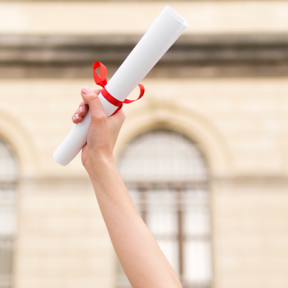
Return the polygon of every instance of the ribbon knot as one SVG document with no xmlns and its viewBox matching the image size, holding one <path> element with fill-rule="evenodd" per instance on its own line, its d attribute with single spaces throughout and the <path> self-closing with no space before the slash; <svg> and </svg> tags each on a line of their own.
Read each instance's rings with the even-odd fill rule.
<svg viewBox="0 0 288 288">
<path fill-rule="evenodd" d="M 111 115 L 117 114 L 116 113 L 122 108 L 123 104 L 129 104 L 134 102 L 138 100 L 144 96 L 145 90 L 144 86 L 142 84 L 138 84 L 138 85 L 140 89 L 140 93 L 137 99 L 133 100 L 125 99 L 123 102 L 115 98 L 107 91 L 105 87 L 107 83 L 107 78 L 106 80 L 107 73 L 107 69 L 105 65 L 98 61 L 97 61 L 93 63 L 93 75 L 95 83 L 103 88 L 101 91 L 102 96 L 109 102 L 113 105 L 119 108 Z M 99 66 L 100 68 L 100 78 L 99 76 L 96 71 L 96 70 Z"/>
</svg>

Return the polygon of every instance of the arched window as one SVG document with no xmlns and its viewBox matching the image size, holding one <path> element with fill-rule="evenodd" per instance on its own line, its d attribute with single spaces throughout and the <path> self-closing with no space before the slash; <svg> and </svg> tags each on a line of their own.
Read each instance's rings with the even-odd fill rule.
<svg viewBox="0 0 288 288">
<path fill-rule="evenodd" d="M 16 198 L 17 168 L 17 164 L 14 156 L 8 144 L 0 140 L 0 288 L 8 288 L 12 287 L 12 263 L 13 255 L 14 239 L 16 232 Z"/>
<path fill-rule="evenodd" d="M 178 275 L 184 287 L 194 288 L 211 287 L 211 263 L 209 198 L 208 183 L 208 173 L 206 164 L 197 146 L 183 135 L 171 131 L 159 130 L 150 132 L 140 136 L 127 146 L 118 162 L 118 171 L 125 182 L 134 204 L 164 253 Z M 122 288 L 131 287 L 119 263 L 117 286 Z"/>
</svg>

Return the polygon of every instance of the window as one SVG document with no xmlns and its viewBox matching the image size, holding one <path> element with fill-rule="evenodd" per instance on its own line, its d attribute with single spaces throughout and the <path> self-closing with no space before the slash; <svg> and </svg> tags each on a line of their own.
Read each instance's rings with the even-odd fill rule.
<svg viewBox="0 0 288 288">
<path fill-rule="evenodd" d="M 161 130 L 147 133 L 139 137 L 127 146 L 122 156 L 118 162 L 118 170 L 127 187 L 133 201 L 137 209 L 169 261 L 181 280 L 183 287 L 192 288 L 202 288 L 211 287 L 210 219 L 208 181 L 208 171 L 204 160 L 197 146 L 181 134 L 169 131 Z M 122 288 L 131 287 L 119 263 L 118 270 L 117 287 Z"/>
<path fill-rule="evenodd" d="M 0 140 L 0 288 L 12 288 L 12 270 L 13 262 L 12 264 L 13 254 L 14 240 L 16 229 L 16 190 L 17 172 L 17 168 L 16 161 L 10 148 L 7 144 Z"/>
</svg>

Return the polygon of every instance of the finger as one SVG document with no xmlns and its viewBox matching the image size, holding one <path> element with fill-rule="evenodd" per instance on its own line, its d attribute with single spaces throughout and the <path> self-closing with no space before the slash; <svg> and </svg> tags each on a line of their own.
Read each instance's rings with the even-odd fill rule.
<svg viewBox="0 0 288 288">
<path fill-rule="evenodd" d="M 87 114 L 88 110 L 88 105 L 84 103 L 86 102 L 82 101 L 79 106 L 79 107 L 75 112 L 72 117 L 72 121 L 74 122 L 76 114 L 77 114 L 81 117 L 83 117 Z"/>
<path fill-rule="evenodd" d="M 79 118 L 80 115 L 82 118 L 82 114 L 81 116 L 79 112 L 80 108 L 78 108 L 74 113 L 72 117 L 72 121 L 74 122 L 77 118 Z"/>
<path fill-rule="evenodd" d="M 81 90 L 81 96 L 84 92 L 84 94 L 89 94 L 87 93 L 93 92 L 97 95 L 99 95 L 99 93 L 100 93 L 102 89 L 90 90 L 88 87 L 84 86 Z M 85 104 L 85 101 L 82 101 L 79 106 L 84 102 Z"/>
<path fill-rule="evenodd" d="M 72 118 L 73 123 L 77 124 L 81 122 L 82 122 L 83 118 L 82 116 L 81 116 L 77 113 L 75 113 Z"/>
<path fill-rule="evenodd" d="M 80 117 L 76 119 L 75 122 L 77 124 L 83 121 L 84 118 L 82 117 Z"/>
<path fill-rule="evenodd" d="M 82 101 L 79 106 L 78 111 L 79 116 L 83 117 L 87 114 L 88 110 L 88 105 L 84 103 L 86 102 Z"/>
<path fill-rule="evenodd" d="M 76 113 L 72 116 L 72 122 L 75 123 L 76 119 L 75 117 Z"/>
<path fill-rule="evenodd" d="M 98 95 L 101 90 L 98 92 L 97 90 L 93 91 L 90 91 L 87 87 L 83 87 L 81 91 L 81 94 L 84 101 L 89 107 L 91 114 L 91 118 L 95 120 L 98 120 L 107 118 L 107 117 L 104 112 L 102 105 L 98 96 Z"/>
<path fill-rule="evenodd" d="M 79 114 L 79 109 L 78 107 L 74 113 L 72 118 L 77 114 Z"/>
</svg>

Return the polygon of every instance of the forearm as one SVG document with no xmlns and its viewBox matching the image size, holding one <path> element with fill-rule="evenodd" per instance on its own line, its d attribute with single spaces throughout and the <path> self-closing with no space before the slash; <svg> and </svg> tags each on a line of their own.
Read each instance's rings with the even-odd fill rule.
<svg viewBox="0 0 288 288">
<path fill-rule="evenodd" d="M 89 175 L 91 179 L 100 208 L 116 253 L 123 268 L 130 282 L 134 288 L 169 288 L 182 287 L 177 276 L 160 249 L 157 243 L 138 213 L 132 201 L 124 184 L 117 171 L 116 167 L 112 158 L 99 157 L 93 164 L 89 171 Z"/>
<path fill-rule="evenodd" d="M 84 101 L 77 110 L 72 118 L 75 123 L 80 123 L 88 110 L 88 105 L 91 115 L 91 122 L 87 136 L 87 144 L 83 147 L 81 156 L 83 164 L 90 176 L 101 211 L 117 255 L 124 270 L 130 282 L 134 288 L 180 288 L 181 285 L 177 276 L 160 249 L 158 245 L 139 215 L 130 197 L 126 188 L 117 171 L 112 154 L 118 135 L 125 118 L 123 111 L 121 110 L 111 117 L 107 117 L 104 112 L 100 99 L 97 95 L 101 90 L 91 91 L 86 87 L 82 87 L 81 94 Z"/>
</svg>

